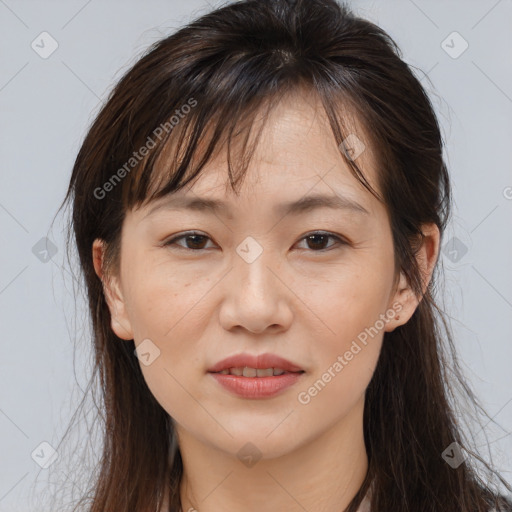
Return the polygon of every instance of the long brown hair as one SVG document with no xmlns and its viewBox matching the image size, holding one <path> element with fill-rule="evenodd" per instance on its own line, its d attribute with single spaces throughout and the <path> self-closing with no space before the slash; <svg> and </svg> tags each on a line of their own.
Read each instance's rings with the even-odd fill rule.
<svg viewBox="0 0 512 512">
<path fill-rule="evenodd" d="M 480 410 L 458 367 L 448 321 L 433 299 L 439 279 L 439 265 L 424 295 L 415 253 L 422 239 L 421 224 L 436 223 L 442 236 L 450 216 L 451 197 L 449 176 L 443 157 L 444 143 L 431 101 L 391 37 L 378 26 L 353 14 L 348 6 L 331 0 L 242 0 L 216 9 L 154 44 L 117 83 L 86 135 L 74 165 L 65 204 L 72 206 L 70 236 L 74 236 L 90 310 L 95 359 L 89 390 L 96 381 L 102 394 L 99 409 L 104 449 L 90 491 L 77 506 L 87 504 L 89 512 L 158 512 L 168 494 L 170 511 L 180 511 L 179 487 L 183 466 L 171 419 L 149 391 L 134 352 L 134 343 L 120 340 L 110 328 L 110 317 L 101 282 L 93 268 L 91 246 L 97 237 L 106 243 L 106 272 L 117 272 L 121 229 L 125 213 L 131 208 L 180 189 L 196 177 L 217 149 L 227 147 L 229 155 L 233 141 L 242 142 L 242 155 L 227 160 L 231 186 L 237 191 L 254 149 L 249 136 L 256 114 L 267 113 L 287 92 L 306 90 L 319 95 L 337 144 L 341 144 L 350 133 L 348 113 L 352 111 L 365 128 L 378 163 L 380 196 L 372 189 L 356 162 L 340 151 L 356 178 L 385 204 L 390 215 L 397 270 L 403 271 L 421 300 L 411 319 L 393 332 L 385 333 L 380 359 L 365 395 L 364 432 L 369 465 L 366 479 L 347 510 L 354 512 L 371 485 L 371 509 L 377 512 L 436 511 L 487 512 L 492 508 L 512 511 L 512 505 L 499 495 L 498 484 L 512 490 L 497 472 L 468 446 L 456 413 L 458 400 L 464 399 Z M 469 456 L 456 469 L 446 462 L 441 453 L 454 442 Z"/>
</svg>

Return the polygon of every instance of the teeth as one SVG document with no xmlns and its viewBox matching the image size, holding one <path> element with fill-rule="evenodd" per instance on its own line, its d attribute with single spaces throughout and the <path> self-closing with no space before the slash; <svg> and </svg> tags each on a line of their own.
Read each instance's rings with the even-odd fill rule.
<svg viewBox="0 0 512 512">
<path fill-rule="evenodd" d="M 276 368 L 258 369 L 247 367 L 240 367 L 236 368 L 234 367 L 232 368 L 226 369 L 219 372 L 218 373 L 226 375 L 230 374 L 235 376 L 252 377 L 250 378 L 259 377 L 263 377 L 278 376 L 286 373 L 284 369 Z"/>
<path fill-rule="evenodd" d="M 257 370 L 253 368 L 245 367 L 243 369 L 243 376 L 246 377 L 256 377 L 257 375 Z"/>
<path fill-rule="evenodd" d="M 273 376 L 273 369 L 271 368 L 267 368 L 269 369 L 257 369 L 256 372 L 257 377 L 266 377 Z M 245 374 L 245 369 L 244 371 L 244 376 Z"/>
</svg>

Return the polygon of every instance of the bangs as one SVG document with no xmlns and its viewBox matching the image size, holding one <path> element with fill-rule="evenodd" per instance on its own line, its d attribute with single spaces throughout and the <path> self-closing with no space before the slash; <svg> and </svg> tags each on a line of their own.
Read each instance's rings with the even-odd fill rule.
<svg viewBox="0 0 512 512">
<path fill-rule="evenodd" d="M 256 149 L 264 124 L 255 132 L 254 125 L 261 112 L 265 119 L 281 96 L 276 94 L 270 97 L 254 99 L 245 105 L 241 105 L 237 108 L 219 105 L 199 105 L 166 135 L 145 162 L 138 167 L 127 182 L 123 195 L 123 204 L 125 208 L 140 207 L 159 198 L 177 191 L 184 187 L 200 175 L 205 165 L 216 158 L 225 150 L 227 154 L 227 170 L 230 184 L 236 192 L 244 176 L 253 154 Z"/>
<path fill-rule="evenodd" d="M 357 109 L 350 98 L 342 97 L 338 88 L 336 101 L 332 101 L 332 91 L 322 94 L 311 85 L 300 82 L 294 85 L 286 82 L 279 88 L 266 94 L 252 88 L 252 94 L 241 94 L 235 103 L 226 102 L 226 91 L 220 91 L 215 95 L 196 99 L 193 95 L 181 103 L 182 107 L 173 107 L 172 112 L 176 112 L 186 104 L 195 104 L 175 125 L 170 120 L 179 116 L 171 115 L 159 123 L 146 137 L 146 141 L 154 141 L 148 154 L 124 180 L 122 188 L 122 201 L 124 210 L 141 207 L 153 201 L 182 189 L 199 176 L 206 164 L 226 151 L 227 173 L 232 190 L 238 193 L 253 155 L 256 150 L 264 127 L 271 112 L 286 95 L 291 95 L 299 101 L 314 96 L 320 98 L 341 156 L 356 179 L 381 202 L 381 197 L 365 178 L 362 170 L 350 156 L 342 142 L 355 135 L 369 148 L 375 147 L 371 135 L 364 129 L 355 113 Z M 157 137 L 164 130 L 165 136 Z"/>
</svg>

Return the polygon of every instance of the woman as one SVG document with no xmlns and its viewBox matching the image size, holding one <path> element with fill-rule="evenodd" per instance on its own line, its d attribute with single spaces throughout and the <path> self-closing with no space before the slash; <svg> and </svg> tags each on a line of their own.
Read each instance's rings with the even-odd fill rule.
<svg viewBox="0 0 512 512">
<path fill-rule="evenodd" d="M 497 492 L 496 481 L 511 490 L 503 479 L 465 445 L 450 396 L 457 383 L 469 394 L 462 379 L 450 382 L 449 374 L 459 375 L 449 332 L 434 299 L 439 248 L 450 213 L 450 179 L 442 156 L 443 142 L 431 103 L 390 37 L 379 27 L 354 15 L 333 0 L 245 0 L 217 9 L 155 44 L 121 79 L 91 127 L 76 159 L 66 200 L 72 205 L 72 228 L 87 289 L 104 410 L 104 452 L 88 509 L 92 512 L 264 510 L 309 511 L 468 511 L 512 510 L 512 506 Z"/>
</svg>

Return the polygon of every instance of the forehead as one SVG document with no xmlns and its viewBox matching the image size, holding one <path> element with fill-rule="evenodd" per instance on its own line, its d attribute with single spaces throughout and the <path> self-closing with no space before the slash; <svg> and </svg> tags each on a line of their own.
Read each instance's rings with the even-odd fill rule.
<svg viewBox="0 0 512 512">
<path fill-rule="evenodd" d="M 261 137 L 254 156 L 256 170 L 260 167 L 286 169 L 288 176 L 303 176 L 307 168 L 313 173 L 323 175 L 334 166 L 340 167 L 343 176 L 349 178 L 353 176 L 342 154 L 342 150 L 350 146 L 357 151 L 354 156 L 357 163 L 373 181 L 375 181 L 373 156 L 367 135 L 362 125 L 355 115 L 340 103 L 339 108 L 346 132 L 344 140 L 347 144 L 340 146 L 337 142 L 319 96 L 312 92 L 295 91 L 284 96 L 270 112 L 268 119 L 256 118 L 255 130 L 261 130 Z"/>
</svg>

